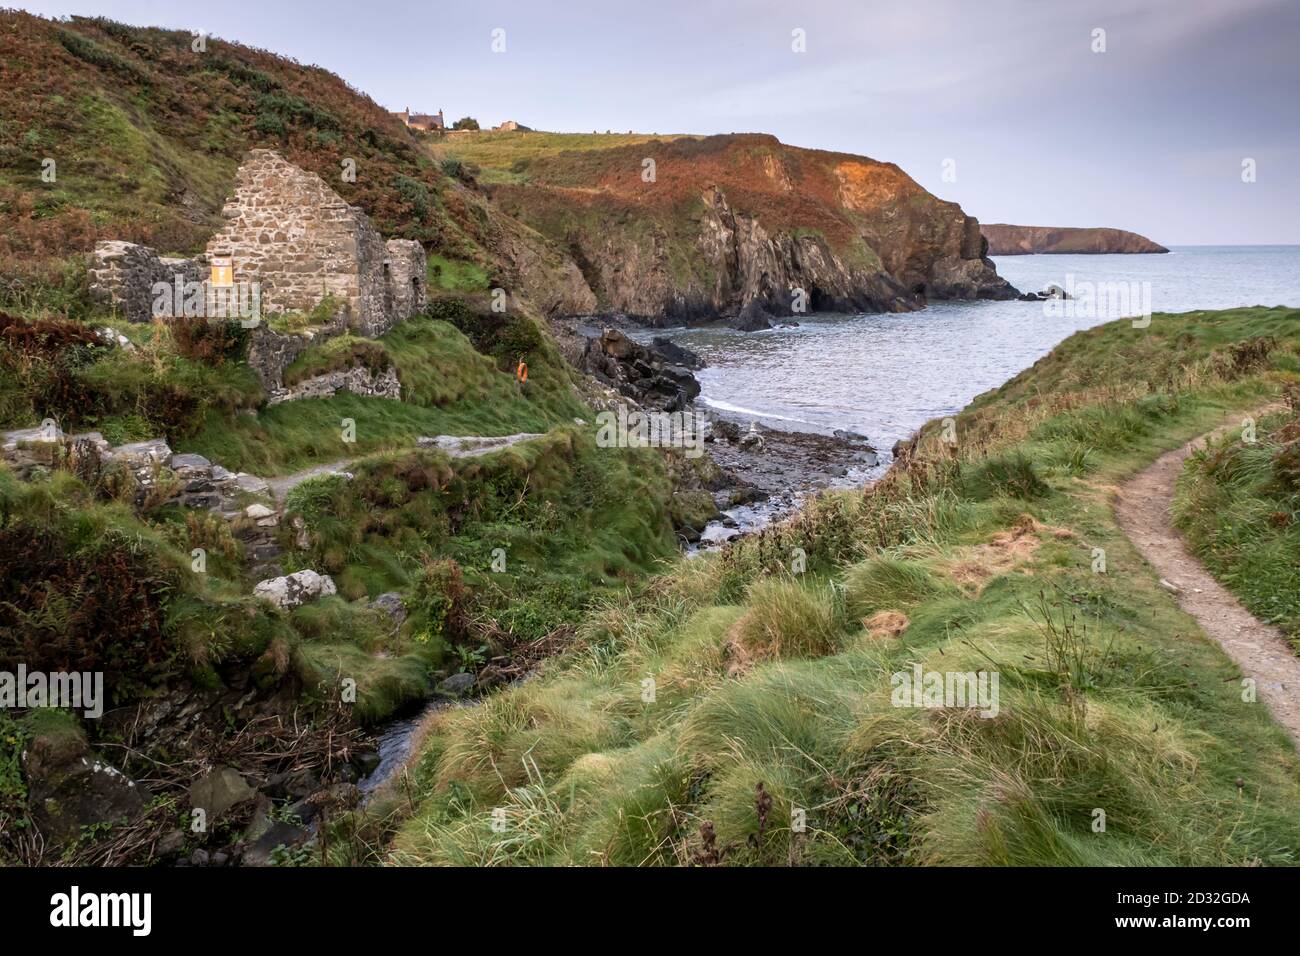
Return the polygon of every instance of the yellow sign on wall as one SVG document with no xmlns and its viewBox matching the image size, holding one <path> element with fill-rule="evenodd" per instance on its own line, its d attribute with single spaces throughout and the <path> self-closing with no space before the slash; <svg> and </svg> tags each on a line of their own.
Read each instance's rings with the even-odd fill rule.
<svg viewBox="0 0 1300 956">
<path fill-rule="evenodd" d="M 233 286 L 233 265 L 231 257 L 212 257 L 211 262 L 211 272 L 210 285 L 214 287 L 228 287 Z"/>
</svg>

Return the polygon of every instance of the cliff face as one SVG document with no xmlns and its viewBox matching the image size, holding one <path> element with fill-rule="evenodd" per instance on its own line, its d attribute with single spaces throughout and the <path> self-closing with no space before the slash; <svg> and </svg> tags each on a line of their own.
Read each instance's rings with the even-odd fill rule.
<svg viewBox="0 0 1300 956">
<path fill-rule="evenodd" d="M 877 266 L 846 261 L 833 250 L 825 238 L 816 234 L 769 233 L 758 218 L 733 211 L 723 190 L 716 188 L 703 192 L 691 221 L 695 235 L 676 243 L 669 227 L 627 228 L 616 218 L 602 219 L 601 228 L 569 236 L 570 245 L 602 310 L 625 313 L 652 324 L 725 315 L 755 319 L 766 313 L 791 316 L 798 307 L 795 289 L 806 292 L 807 310 L 858 311 L 899 311 L 917 307 L 925 301 Z"/>
<path fill-rule="evenodd" d="M 611 137 L 618 145 L 592 145 L 592 137 L 531 134 L 487 134 L 438 147 L 442 154 L 474 162 L 500 208 L 570 251 L 601 311 L 623 313 L 651 324 L 731 315 L 745 321 L 800 312 L 799 291 L 807 310 L 895 311 L 919 308 L 929 299 L 1013 298 L 1016 294 L 987 259 L 978 223 L 955 204 L 935 199 L 895 166 L 856 156 L 787 147 L 771 136 L 753 135 L 666 139 Z"/>
<path fill-rule="evenodd" d="M 1002 224 L 984 224 L 982 228 L 983 236 L 988 240 L 988 255 L 1053 254 L 1133 254 L 1168 253 L 1168 249 L 1136 233 L 1110 228 L 1031 227 Z"/>
</svg>

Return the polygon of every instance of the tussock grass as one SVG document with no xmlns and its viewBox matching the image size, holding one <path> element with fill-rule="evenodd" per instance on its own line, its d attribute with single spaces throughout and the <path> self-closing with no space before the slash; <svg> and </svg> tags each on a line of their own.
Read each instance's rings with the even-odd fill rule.
<svg viewBox="0 0 1300 956">
<path fill-rule="evenodd" d="M 1247 444 L 1240 431 L 1225 435 L 1221 440 L 1191 456 L 1178 483 L 1172 514 L 1198 557 L 1260 619 L 1280 627 L 1296 648 L 1300 650 L 1300 416 L 1294 407 L 1263 417 L 1257 424 L 1256 442 Z M 1300 385 L 1291 384 L 1292 396 L 1300 396 Z"/>
<path fill-rule="evenodd" d="M 919 563 L 883 554 L 851 566 L 844 573 L 844 584 L 849 611 L 858 618 L 879 611 L 905 609 L 946 590 L 952 592 L 951 586 L 937 577 Z"/>
<path fill-rule="evenodd" d="M 417 807 L 399 819 L 387 859 L 401 864 L 463 862 L 632 865 L 869 864 L 1069 865 L 1294 863 L 1300 836 L 1296 754 L 1261 706 L 1240 702 L 1234 667 L 1148 574 L 1113 520 L 1104 490 L 1162 451 L 1208 428 L 1228 407 L 1248 407 L 1268 396 L 1291 360 L 1284 348 L 1245 374 L 1209 369 L 1211 355 L 1286 323 L 1286 309 L 1157 317 L 1145 340 L 1123 322 L 1074 336 L 1032 369 L 961 413 L 957 453 L 928 427 L 885 479 L 868 492 L 823 494 L 783 526 L 671 568 L 636 595 L 610 601 L 583 620 L 572 646 L 530 682 L 438 719 L 409 773 Z M 928 672 L 998 672 L 999 712 L 989 719 L 966 707 L 894 707 L 894 677 L 918 665 Z M 1035 546 L 993 566 L 976 594 L 963 593 L 949 575 L 991 541 L 1023 538 L 1032 522 Z M 870 638 L 859 618 L 883 610 L 903 610 L 910 623 L 896 639 Z M 806 550 L 808 574 L 791 576 L 788 562 L 794 547 Z M 1094 437 L 1087 426 L 1117 412 L 1121 425 Z M 1108 552 L 1107 574 L 1091 572 L 1093 545 Z M 492 837 L 491 810 L 506 807 L 507 830 Z M 736 669 L 736 646 L 762 650 Z M 656 700 L 642 698 L 645 677 L 655 678 Z M 1060 467 L 1063 447 L 1076 458 L 1074 468 Z"/>
<path fill-rule="evenodd" d="M 732 632 L 733 639 L 746 656 L 763 659 L 778 659 L 788 657 L 814 657 L 831 653 L 835 648 L 841 614 L 838 600 L 833 589 L 812 590 L 792 580 L 766 579 L 756 583 L 749 592 L 746 612 L 736 623 Z"/>
</svg>

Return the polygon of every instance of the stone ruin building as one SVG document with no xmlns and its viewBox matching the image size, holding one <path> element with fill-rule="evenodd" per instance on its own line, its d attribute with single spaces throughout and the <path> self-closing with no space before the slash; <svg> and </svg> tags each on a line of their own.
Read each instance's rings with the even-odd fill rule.
<svg viewBox="0 0 1300 956">
<path fill-rule="evenodd" d="M 234 198 L 222 209 L 227 225 L 208 242 L 207 257 L 230 257 L 235 281 L 260 281 L 263 314 L 311 311 L 327 294 L 347 305 L 350 326 L 365 336 L 377 337 L 427 304 L 425 254 L 418 242 L 396 239 L 384 241 L 363 211 L 348 204 L 317 175 L 294 166 L 271 149 L 253 149 L 237 173 Z"/>
<path fill-rule="evenodd" d="M 424 114 L 412 113 L 408 106 L 401 112 L 395 112 L 391 114 L 409 128 L 427 132 L 431 132 L 446 129 L 442 108 L 435 114 Z"/>
<path fill-rule="evenodd" d="M 120 241 L 98 242 L 90 258 L 91 291 L 133 322 L 151 321 L 154 283 L 201 282 L 209 278 L 212 260 L 230 259 L 233 283 L 259 283 L 261 317 L 292 312 L 311 312 L 328 296 L 340 302 L 348 327 L 367 337 L 377 337 L 427 305 L 426 256 L 419 242 L 397 239 L 383 240 L 363 211 L 347 203 L 318 175 L 293 165 L 272 149 L 253 149 L 237 172 L 234 196 L 222 210 L 226 223 L 207 245 L 205 255 L 191 259 L 164 258 L 148 247 Z"/>
</svg>

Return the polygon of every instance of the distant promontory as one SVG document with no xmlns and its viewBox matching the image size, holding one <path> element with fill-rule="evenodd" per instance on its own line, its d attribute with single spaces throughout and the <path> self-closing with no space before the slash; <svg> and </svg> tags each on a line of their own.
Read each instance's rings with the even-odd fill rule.
<svg viewBox="0 0 1300 956">
<path fill-rule="evenodd" d="M 1134 254 L 1167 253 L 1168 249 L 1137 233 L 1111 228 L 1038 227 L 1001 224 L 981 224 L 981 232 L 988 242 L 987 254 L 991 256 L 1033 254 Z"/>
</svg>

